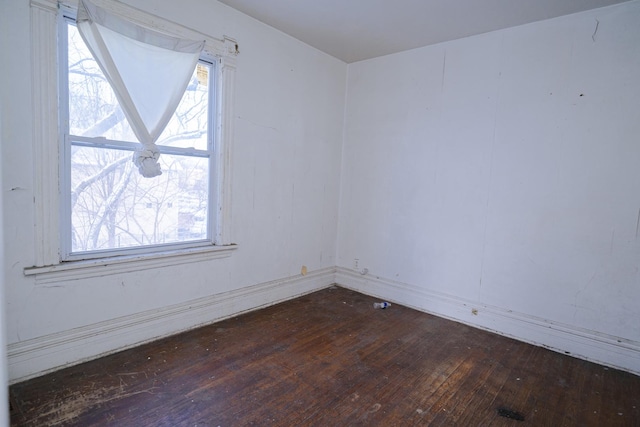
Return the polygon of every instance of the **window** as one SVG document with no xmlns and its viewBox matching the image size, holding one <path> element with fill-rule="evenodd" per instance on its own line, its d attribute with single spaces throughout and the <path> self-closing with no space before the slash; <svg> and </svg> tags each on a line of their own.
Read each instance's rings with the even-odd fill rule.
<svg viewBox="0 0 640 427">
<path fill-rule="evenodd" d="M 133 152 L 140 147 L 109 84 L 81 37 L 72 19 L 66 18 L 60 27 L 61 79 L 60 114 L 61 120 L 61 203 L 61 240 L 64 260 L 71 260 L 141 252 L 211 243 L 214 229 L 211 212 L 212 191 L 215 187 L 211 183 L 214 154 L 213 126 L 215 116 L 214 87 L 214 62 L 200 61 L 174 115 L 157 142 L 161 152 L 160 163 L 164 174 L 153 178 L 142 178 L 131 160 Z"/>
<path fill-rule="evenodd" d="M 32 124 L 34 175 L 34 240 L 33 265 L 24 269 L 24 275 L 35 275 L 36 284 L 56 283 L 80 278 L 189 263 L 227 257 L 238 247 L 231 240 L 231 165 L 233 141 L 233 118 L 235 75 L 238 46 L 235 40 L 226 36 L 215 38 L 118 2 L 104 3 L 112 12 L 137 24 L 185 39 L 205 39 L 203 68 L 209 73 L 207 87 L 209 93 L 207 121 L 207 146 L 203 148 L 192 137 L 188 142 L 168 141 L 161 146 L 162 160 L 165 164 L 165 175 L 173 174 L 181 162 L 207 163 L 207 211 L 189 210 L 171 233 L 178 239 L 159 241 L 143 240 L 143 246 L 134 246 L 121 236 L 119 246 L 113 249 L 91 243 L 88 251 L 79 245 L 73 250 L 71 208 L 72 150 L 88 153 L 101 151 L 105 155 L 131 158 L 134 141 L 128 137 L 122 122 L 110 133 L 82 135 L 82 116 L 70 122 L 67 87 L 68 81 L 68 31 L 73 31 L 73 22 L 66 19 L 75 16 L 76 3 L 56 0 L 30 0 L 31 36 Z M 184 194 L 171 200 L 160 197 L 147 197 L 143 188 L 141 193 L 135 192 L 134 210 L 144 212 L 136 220 L 140 222 L 155 218 L 159 202 L 176 218 L 185 199 L 194 200 L 194 194 Z M 126 229 L 132 234 L 149 233 L 149 225 L 128 229 L 116 221 L 117 226 Z M 79 156 L 77 178 L 89 173 Z M 113 204 L 105 204 L 102 210 L 113 216 Z M 110 239 L 109 231 L 102 235 L 96 232 L 91 237 Z M 97 225 L 79 221 L 87 234 L 86 228 Z M 193 187 L 196 179 L 194 174 L 187 183 Z M 106 194 L 107 181 L 98 190 Z M 104 176 L 112 172 L 108 168 L 103 170 Z M 50 71 L 57 69 L 61 71 L 58 76 Z M 83 62 L 89 68 L 89 60 Z M 125 220 L 134 221 L 128 215 Z"/>
</svg>

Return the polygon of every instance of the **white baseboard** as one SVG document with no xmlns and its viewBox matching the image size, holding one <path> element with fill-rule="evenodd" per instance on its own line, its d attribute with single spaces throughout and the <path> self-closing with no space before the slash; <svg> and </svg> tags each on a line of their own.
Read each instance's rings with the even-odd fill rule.
<svg viewBox="0 0 640 427">
<path fill-rule="evenodd" d="M 485 305 L 453 296 L 430 291 L 417 286 L 370 275 L 362 275 L 352 270 L 341 268 L 327 268 L 309 273 L 264 283 L 228 292 L 118 318 L 8 345 L 9 380 L 12 384 L 56 370 L 103 356 L 190 329 L 271 305 L 325 288 L 335 283 L 346 288 L 469 325 L 577 357 L 640 375 L 640 343 L 626 339 L 555 322 L 502 308 Z"/>
<path fill-rule="evenodd" d="M 343 268 L 336 268 L 336 284 L 372 296 L 466 324 L 475 327 L 493 332 L 569 355 L 640 375 L 640 342 L 560 323 L 498 307 L 482 304 L 450 295 L 435 292 L 413 285 L 374 276 L 370 274 L 362 275 L 355 271 Z"/>
<path fill-rule="evenodd" d="M 232 291 L 93 324 L 8 345 L 9 383 L 15 383 L 66 367 L 93 359 L 200 326 L 216 322 L 249 311 L 268 306 L 328 287 L 335 282 L 335 267 L 310 272 L 306 276 L 299 275 L 256 285 Z"/>
</svg>

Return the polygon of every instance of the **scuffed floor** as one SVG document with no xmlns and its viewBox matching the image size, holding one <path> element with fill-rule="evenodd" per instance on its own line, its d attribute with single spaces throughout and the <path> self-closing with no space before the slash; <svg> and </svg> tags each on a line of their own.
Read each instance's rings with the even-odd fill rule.
<svg viewBox="0 0 640 427">
<path fill-rule="evenodd" d="M 12 426 L 246 426 L 251 425 L 300 426 L 406 426 L 419 425 L 442 426 L 637 426 L 640 419 L 640 380 L 638 376 L 566 356 L 397 305 L 382 310 L 373 308 L 374 298 L 335 286 L 303 297 L 20 383 L 10 388 Z"/>
</svg>

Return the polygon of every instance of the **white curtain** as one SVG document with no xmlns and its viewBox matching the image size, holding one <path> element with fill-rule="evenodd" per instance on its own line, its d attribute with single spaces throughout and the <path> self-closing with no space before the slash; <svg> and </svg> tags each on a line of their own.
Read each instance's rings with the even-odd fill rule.
<svg viewBox="0 0 640 427">
<path fill-rule="evenodd" d="M 111 85 L 132 128 L 142 146 L 134 155 L 134 162 L 144 177 L 153 177 L 162 174 L 158 161 L 160 153 L 155 143 L 174 113 L 183 95 L 195 68 L 205 42 L 179 39 L 140 26 L 114 15 L 86 0 L 81 0 L 78 7 L 77 26 L 82 37 Z"/>
</svg>

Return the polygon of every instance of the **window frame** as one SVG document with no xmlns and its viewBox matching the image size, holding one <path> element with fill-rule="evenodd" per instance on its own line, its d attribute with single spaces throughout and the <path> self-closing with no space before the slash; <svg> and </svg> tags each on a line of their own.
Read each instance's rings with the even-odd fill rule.
<svg viewBox="0 0 640 427">
<path fill-rule="evenodd" d="M 215 98 L 216 61 L 205 52 L 200 57 L 198 63 L 209 65 L 208 84 L 208 96 L 207 149 L 199 149 L 157 145 L 161 154 L 167 154 L 190 157 L 208 158 L 208 180 L 207 209 L 208 213 L 206 235 L 204 239 L 161 244 L 151 244 L 120 248 L 84 251 L 72 251 L 72 235 L 73 231 L 72 218 L 73 212 L 70 205 L 71 191 L 71 146 L 82 146 L 120 150 L 133 152 L 140 147 L 138 142 L 115 140 L 102 137 L 86 137 L 71 134 L 69 127 L 69 111 L 68 34 L 69 25 L 75 25 L 76 16 L 73 11 L 65 10 L 59 13 L 58 26 L 59 90 L 60 168 L 60 238 L 61 260 L 66 261 L 82 260 L 136 254 L 154 253 L 165 250 L 187 249 L 213 245 L 216 218 L 213 209 L 215 198 L 215 164 L 214 160 L 216 107 Z"/>
<path fill-rule="evenodd" d="M 65 260 L 59 231 L 61 223 L 60 205 L 64 199 L 60 193 L 62 175 L 60 158 L 66 154 L 61 151 L 59 102 L 60 90 L 60 77 L 52 74 L 50 70 L 57 70 L 59 57 L 57 37 L 62 14 L 74 16 L 77 5 L 67 0 L 31 0 L 32 106 L 32 135 L 34 166 L 34 231 L 35 249 L 33 266 L 24 269 L 24 275 L 35 275 L 37 284 L 63 280 L 71 275 L 75 278 L 109 274 L 109 266 L 116 266 L 113 271 L 134 271 L 155 266 L 159 260 L 166 266 L 229 256 L 236 247 L 231 238 L 231 163 L 233 139 L 233 116 L 236 61 L 238 46 L 235 40 L 226 36 L 217 39 L 119 2 L 94 1 L 101 6 L 142 25 L 180 37 L 205 40 L 205 55 L 215 63 L 214 94 L 215 115 L 212 134 L 214 142 L 210 178 L 212 195 L 209 210 L 213 218 L 211 240 L 200 246 L 191 244 L 186 247 L 158 247 L 154 252 L 120 254 L 90 259 Z"/>
</svg>

